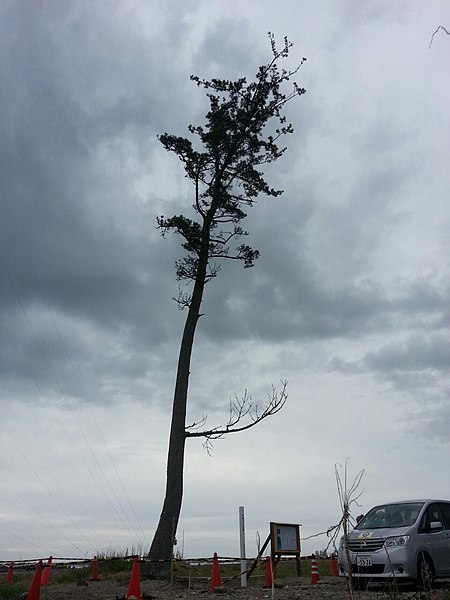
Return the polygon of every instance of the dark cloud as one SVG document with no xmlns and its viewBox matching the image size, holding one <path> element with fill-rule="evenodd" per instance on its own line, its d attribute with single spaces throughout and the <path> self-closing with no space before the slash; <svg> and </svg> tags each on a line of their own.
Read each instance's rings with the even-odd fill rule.
<svg viewBox="0 0 450 600">
<path fill-rule="evenodd" d="M 450 373 L 450 344 L 448 331 L 428 336 L 418 334 L 410 336 L 404 343 L 397 342 L 383 346 L 376 351 L 368 354 L 364 359 L 364 365 L 371 370 L 378 370 L 387 373 L 399 371 L 405 373 L 423 371 L 430 371 L 438 374 Z"/>
<path fill-rule="evenodd" d="M 153 37 L 126 3 L 119 3 L 107 14 L 87 2 L 74 5 L 21 3 L 2 8 L 2 80 L 0 136 L 2 140 L 0 155 L 2 218 L 0 222 L 0 301 L 2 310 L 1 371 L 8 388 L 31 398 L 50 392 L 61 397 L 84 397 L 73 373 L 78 370 L 90 397 L 93 382 L 99 399 L 106 374 L 115 371 L 117 383 L 109 388 L 134 387 L 130 382 L 140 378 L 143 382 L 152 360 L 151 353 L 166 340 L 176 320 L 163 318 L 173 287 L 172 264 L 177 250 L 161 241 L 155 229 L 156 208 L 136 193 L 135 178 L 153 173 L 157 163 L 157 134 L 176 121 L 184 109 L 177 96 L 188 82 L 176 29 L 183 30 L 182 12 L 175 21 L 170 10 L 162 11 Z M 171 44 L 161 44 L 168 32 L 173 37 Z M 89 328 L 98 346 L 86 335 Z M 129 27 L 121 27 L 125 18 L 130 19 Z"/>
<path fill-rule="evenodd" d="M 154 228 L 156 207 L 176 213 L 190 205 L 189 188 L 183 188 L 183 195 L 163 200 L 159 189 L 153 191 L 150 181 L 163 187 L 158 170 L 170 164 L 173 182 L 182 179 L 182 168 L 176 161 L 164 164 L 155 134 L 165 130 L 184 135 L 188 123 L 202 118 L 203 94 L 187 80 L 191 71 L 203 76 L 252 76 L 261 59 L 251 37 L 248 20 L 223 17 L 214 21 L 195 50 L 185 51 L 182 33 L 186 30 L 186 20 L 171 5 L 152 14 L 159 24 L 148 22 L 148 31 L 128 5 L 119 3 L 107 16 L 97 7 L 82 3 L 65 7 L 52 3 L 24 10 L 22 5 L 11 5 L 5 13 L 8 33 L 2 40 L 4 77 L 1 163 L 4 218 L 1 222 L 1 303 L 15 347 L 33 377 L 41 380 L 46 361 L 63 372 L 64 360 L 58 341 L 70 335 L 67 355 L 75 361 L 88 349 L 64 319 L 64 315 L 97 332 L 106 348 L 115 334 L 122 348 L 137 344 L 146 355 L 134 361 L 121 357 L 96 367 L 106 377 L 108 366 L 125 379 L 145 374 L 145 366 L 156 347 L 176 335 L 182 317 L 168 300 L 177 293 L 172 264 L 180 254 L 179 239 L 160 240 Z M 217 280 L 208 285 L 200 331 L 211 339 L 318 340 L 341 338 L 356 339 L 412 319 L 444 319 L 443 296 L 425 279 L 389 292 L 374 278 L 366 275 L 381 244 L 393 235 L 400 218 L 389 203 L 411 176 L 412 163 L 397 160 L 406 141 L 397 128 L 394 136 L 391 120 L 379 119 L 361 130 L 357 139 L 349 132 L 343 135 L 344 144 L 355 143 L 362 151 L 353 165 L 359 174 L 335 202 L 332 180 L 328 180 L 324 198 L 320 194 L 321 182 L 309 172 L 308 148 L 316 142 L 312 119 L 317 111 L 306 97 L 298 100 L 298 109 L 292 111 L 296 132 L 288 141 L 288 153 L 267 173 L 270 183 L 287 191 L 280 199 L 263 198 L 248 215 L 249 240 L 263 253 L 253 270 L 246 271 L 234 264 L 224 266 Z M 317 160 L 326 177 L 335 156 L 332 144 Z M 146 175 L 149 189 L 144 200 L 136 191 L 135 180 Z M 44 314 L 48 324 L 46 333 L 33 323 L 34 308 L 42 320 Z M 18 371 L 11 356 L 3 364 L 3 373 Z M 58 329 L 50 327 L 51 320 L 58 322 Z M 194 100 L 187 112 L 187 99 Z M 192 16 L 189 4 L 185 14 Z"/>
<path fill-rule="evenodd" d="M 230 16 L 218 18 L 207 30 L 204 37 L 193 58 L 194 68 L 202 71 L 195 74 L 208 79 L 214 77 L 223 79 L 240 77 L 244 76 L 253 77 L 259 64 L 254 62 L 257 56 L 257 60 L 262 60 L 257 54 L 253 41 L 250 36 L 250 26 L 247 20 Z M 270 51 L 269 43 L 267 43 L 267 51 Z"/>
<path fill-rule="evenodd" d="M 60 292 L 69 287 L 63 301 L 69 301 L 74 291 L 64 279 L 70 279 L 74 288 L 79 286 L 82 296 L 98 287 L 113 301 L 116 295 L 132 293 L 134 273 L 128 271 L 131 263 L 139 273 L 151 272 L 170 248 L 155 244 L 153 209 L 139 206 L 132 186 L 134 177 L 140 172 L 154 175 L 154 151 L 159 146 L 154 136 L 177 118 L 186 108 L 177 99 L 183 87 L 193 87 L 186 77 L 179 77 L 177 51 L 176 21 L 182 26 L 182 13 L 164 12 L 154 40 L 138 28 L 133 33 L 131 25 L 138 25 L 136 15 L 124 9 L 107 16 L 85 3 L 62 10 L 54 6 L 54 11 L 37 7 L 31 20 L 28 12 L 13 8 L 17 28 L 23 32 L 11 43 L 21 49 L 10 72 L 11 82 L 22 81 L 5 100 L 7 118 L 3 122 L 9 133 L 4 146 L 3 179 L 7 211 L 2 238 L 9 265 L 17 280 L 21 280 L 21 267 L 13 261 L 23 250 L 33 258 L 38 280 L 54 277 L 61 280 Z M 173 43 L 159 47 L 165 33 L 164 24 L 174 37 Z M 130 28 L 119 28 L 124 13 L 131 18 Z M 21 69 L 39 75 L 18 77 Z M 28 282 L 30 273 L 24 273 L 23 280 Z M 136 75 L 148 71 L 148 77 Z M 166 111 L 167 101 L 173 107 Z"/>
<path fill-rule="evenodd" d="M 403 340 L 396 340 L 385 344 L 381 344 L 376 349 L 365 353 L 361 359 L 357 361 L 344 360 L 335 356 L 330 363 L 330 368 L 349 375 L 354 375 L 360 373 L 370 373 L 376 380 L 387 383 L 395 389 L 407 395 L 409 399 L 419 404 L 426 404 L 430 417 L 437 412 L 432 402 L 446 402 L 448 398 L 448 391 L 450 372 L 450 347 L 448 331 L 444 329 L 438 332 L 426 333 L 408 333 Z"/>
<path fill-rule="evenodd" d="M 108 3 L 47 1 L 3 2 L 0 23 L 0 368 L 3 429 L 1 479 L 9 485 L 0 510 L 39 541 L 49 534 L 29 527 L 30 518 L 14 490 L 25 490 L 30 502 L 52 517 L 49 498 L 57 482 L 78 506 L 73 512 L 101 548 L 120 533 L 120 540 L 134 538 L 123 524 L 104 518 L 104 499 L 85 466 L 107 460 L 109 450 L 148 529 L 156 522 L 163 492 L 166 445 L 178 347 L 184 316 L 170 299 L 178 292 L 172 263 L 182 254 L 179 238 L 161 239 L 155 227 L 156 215 L 191 214 L 192 192 L 177 158 L 165 153 L 156 136 L 164 131 L 186 136 L 188 123 L 202 124 L 208 104 L 205 93 L 189 80 L 190 73 L 209 78 L 251 76 L 271 56 L 266 31 L 274 30 L 280 42 L 285 33 L 295 41 L 289 62 L 308 56 L 297 80 L 308 92 L 286 108 L 295 130 L 284 157 L 265 171 L 271 186 L 286 190 L 280 198 L 261 198 L 247 216 L 248 242 L 262 252 L 253 270 L 225 262 L 218 278 L 207 285 L 193 356 L 189 411 L 193 421 L 208 413 L 211 425 L 222 422 L 228 399 L 247 388 L 257 402 L 264 401 L 270 381 L 288 375 L 289 403 L 273 423 L 219 446 L 213 464 L 191 443 L 187 457 L 187 502 L 199 515 L 214 512 L 214 504 L 199 501 L 198 486 L 214 477 L 214 491 L 227 507 L 255 494 L 244 475 L 256 469 L 248 452 L 249 438 L 262 453 L 261 490 L 280 449 L 297 448 L 299 482 L 312 473 L 317 483 L 303 504 L 304 514 L 311 515 L 325 489 L 333 463 L 351 455 L 367 460 L 378 495 L 391 491 L 397 472 L 385 456 L 398 447 L 411 463 L 409 488 L 419 495 L 422 486 L 439 480 L 432 451 L 421 469 L 413 454 L 441 443 L 448 428 L 449 359 L 447 170 L 448 130 L 448 51 L 436 43 L 428 52 L 429 38 L 442 14 L 436 3 L 420 10 L 411 4 L 379 1 L 358 5 L 282 1 L 275 11 L 269 3 L 114 0 Z M 357 402 L 369 425 L 351 436 L 341 435 Z M 194 528 L 203 545 L 185 552 L 205 556 L 212 531 L 199 520 Z M 299 497 L 290 464 L 278 477 Z M 376 462 L 370 452 L 382 435 L 384 445 Z M 279 497 L 267 494 L 264 521 Z M 286 519 L 296 515 L 299 507 L 286 503 Z M 71 490 L 83 480 L 83 499 Z M 26 543 L 15 555 L 31 556 Z M 325 417 L 342 426 L 323 427 Z M 82 539 L 71 531 L 67 539 Z"/>
<path fill-rule="evenodd" d="M 421 400 L 410 412 L 409 429 L 414 436 L 418 437 L 424 437 L 429 440 L 442 450 L 449 446 L 449 441 L 448 430 L 450 422 L 450 406 L 449 402 L 450 394 L 450 386 L 448 383 L 443 388 L 440 394 L 435 394 L 433 388 L 430 386 L 431 393 L 423 393 Z"/>
</svg>

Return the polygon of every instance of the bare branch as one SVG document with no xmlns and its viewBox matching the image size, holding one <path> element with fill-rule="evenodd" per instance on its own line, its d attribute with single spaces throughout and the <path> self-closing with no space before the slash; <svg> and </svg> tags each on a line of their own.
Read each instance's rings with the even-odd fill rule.
<svg viewBox="0 0 450 600">
<path fill-rule="evenodd" d="M 191 425 L 187 425 L 186 428 L 187 429 L 199 429 L 199 428 L 204 426 L 207 420 L 207 415 L 203 415 L 201 419 L 198 421 L 194 421 Z"/>
<path fill-rule="evenodd" d="M 172 298 L 178 305 L 178 309 L 182 310 L 189 307 L 191 300 L 192 296 L 190 292 L 186 292 L 182 290 L 180 286 L 179 285 L 178 292 L 178 297 L 172 297 Z"/>
<path fill-rule="evenodd" d="M 344 466 L 336 464 L 335 469 L 336 482 L 342 514 L 340 525 L 342 527 L 348 579 L 347 579 L 349 598 L 353 600 L 352 572 L 348 541 L 349 525 L 351 518 L 350 510 L 352 505 L 355 504 L 359 506 L 358 501 L 363 492 L 358 490 L 365 472 L 363 469 L 356 476 L 349 486 L 347 479 L 347 469 L 348 459 L 346 459 Z M 344 471 L 344 482 L 342 480 L 339 469 Z M 336 539 L 340 528 L 336 528 L 334 538 Z"/>
<path fill-rule="evenodd" d="M 442 26 L 438 26 L 436 30 L 432 34 L 429 46 L 429 50 L 431 48 L 435 34 L 441 29 L 448 35 L 450 35 L 450 33 L 446 28 Z"/>
<path fill-rule="evenodd" d="M 211 242 L 215 244 L 226 245 L 234 238 L 242 235 L 242 232 L 238 231 L 230 232 L 221 231 L 216 237 L 211 237 Z"/>
<path fill-rule="evenodd" d="M 279 393 L 273 384 L 266 404 L 260 409 L 258 405 L 254 404 L 251 397 L 246 390 L 241 398 L 236 395 L 234 399 L 230 399 L 228 422 L 224 425 L 201 431 L 192 431 L 192 426 L 186 429 L 185 433 L 186 437 L 205 437 L 204 446 L 209 454 L 213 447 L 212 442 L 225 436 L 226 434 L 239 432 L 247 430 L 253 427 L 268 417 L 277 414 L 284 406 L 288 397 L 286 389 L 288 382 L 281 382 L 282 386 Z M 199 424 L 206 422 L 205 416 Z"/>
</svg>

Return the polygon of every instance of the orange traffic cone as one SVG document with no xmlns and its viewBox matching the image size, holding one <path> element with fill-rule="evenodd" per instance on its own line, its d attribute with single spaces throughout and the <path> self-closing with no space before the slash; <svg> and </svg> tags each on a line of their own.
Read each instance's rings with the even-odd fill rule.
<svg viewBox="0 0 450 600">
<path fill-rule="evenodd" d="M 317 562 L 315 558 L 311 558 L 311 585 L 315 585 L 319 580 L 319 575 L 318 571 Z"/>
<path fill-rule="evenodd" d="M 124 599 L 128 600 L 132 596 L 139 600 L 143 600 L 141 595 L 140 578 L 139 561 L 139 557 L 135 556 L 133 561 L 133 565 L 129 584 L 128 591 Z"/>
<path fill-rule="evenodd" d="M 265 568 L 265 587 L 270 588 L 272 587 L 273 579 L 272 567 L 270 557 L 266 557 Z"/>
<path fill-rule="evenodd" d="M 98 573 L 97 557 L 95 555 L 94 558 L 92 562 L 92 569 L 90 581 L 100 581 L 100 579 Z"/>
<path fill-rule="evenodd" d="M 332 576 L 338 576 L 338 566 L 336 558 L 334 555 L 332 555 L 331 560 L 331 572 Z"/>
<path fill-rule="evenodd" d="M 5 582 L 8 583 L 13 583 L 14 577 L 14 564 L 11 560 L 5 579 Z"/>
<path fill-rule="evenodd" d="M 47 586 L 49 582 L 50 572 L 52 561 L 52 556 L 50 556 L 44 569 L 42 573 L 41 580 L 41 586 Z"/>
<path fill-rule="evenodd" d="M 29 589 L 27 596 L 27 600 L 40 600 L 40 586 L 42 570 L 42 560 L 39 560 L 37 568 Z"/>
<path fill-rule="evenodd" d="M 217 553 L 216 552 L 214 553 L 211 580 L 210 591 L 214 591 L 216 587 L 220 587 L 222 583 L 221 580 L 219 565 Z"/>
</svg>

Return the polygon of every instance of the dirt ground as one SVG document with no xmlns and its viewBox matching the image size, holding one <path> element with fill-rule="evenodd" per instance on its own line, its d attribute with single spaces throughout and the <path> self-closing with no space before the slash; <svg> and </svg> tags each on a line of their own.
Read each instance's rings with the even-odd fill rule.
<svg viewBox="0 0 450 600">
<path fill-rule="evenodd" d="M 270 589 L 259 587 L 254 581 L 248 588 L 230 587 L 225 585 L 211 593 L 208 588 L 208 584 L 204 579 L 200 582 L 190 581 L 176 581 L 171 585 L 165 582 L 152 580 L 141 580 L 141 594 L 144 599 L 152 600 L 177 600 L 193 598 L 214 598 L 221 597 L 233 600 L 273 600 L 303 600 L 307 599 L 328 600 L 347 600 L 349 597 L 345 581 L 341 579 L 331 577 L 322 579 L 313 587 L 306 576 L 289 581 L 278 582 L 274 592 Z M 75 583 L 53 584 L 41 588 L 41 600 L 124 600 L 128 590 L 128 584 L 107 580 L 106 581 L 86 582 L 80 585 Z M 450 600 L 450 589 L 448 585 L 439 585 L 435 591 L 426 593 L 416 591 L 413 586 L 400 588 L 400 591 L 386 590 L 381 586 L 375 586 L 366 591 L 354 591 L 354 598 L 360 600 Z"/>
</svg>

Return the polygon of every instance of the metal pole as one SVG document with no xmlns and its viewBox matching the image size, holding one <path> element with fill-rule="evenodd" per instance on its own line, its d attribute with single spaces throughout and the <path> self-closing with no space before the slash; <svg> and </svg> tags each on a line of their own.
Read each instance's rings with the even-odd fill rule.
<svg viewBox="0 0 450 600">
<path fill-rule="evenodd" d="M 244 507 L 240 505 L 239 510 L 239 518 L 240 540 L 240 547 L 241 569 L 241 587 L 247 587 L 247 575 L 246 571 L 247 567 L 246 559 L 245 538 L 245 530 Z"/>
</svg>

